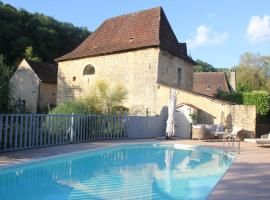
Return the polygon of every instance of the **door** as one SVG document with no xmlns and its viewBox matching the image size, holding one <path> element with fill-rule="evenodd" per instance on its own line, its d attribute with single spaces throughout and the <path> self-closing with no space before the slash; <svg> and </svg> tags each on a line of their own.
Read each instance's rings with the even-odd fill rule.
<svg viewBox="0 0 270 200">
<path fill-rule="evenodd" d="M 175 136 L 178 137 L 185 138 L 189 138 L 191 137 L 190 133 L 191 123 L 189 120 L 190 120 L 189 113 L 186 113 L 184 109 L 179 108 L 176 110 L 175 117 L 175 126 L 176 124 L 175 131 Z"/>
</svg>

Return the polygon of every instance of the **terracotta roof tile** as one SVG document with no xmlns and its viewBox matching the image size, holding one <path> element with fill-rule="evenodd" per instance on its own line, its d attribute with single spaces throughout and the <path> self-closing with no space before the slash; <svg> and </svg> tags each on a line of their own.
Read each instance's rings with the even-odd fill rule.
<svg viewBox="0 0 270 200">
<path fill-rule="evenodd" d="M 52 64 L 35 61 L 29 60 L 30 59 L 25 59 L 26 61 L 34 71 L 40 79 L 41 81 L 49 83 L 57 83 L 57 79 L 58 67 L 56 64 Z"/>
<path fill-rule="evenodd" d="M 99 26 L 97 30 L 85 39 L 77 48 L 63 56 L 56 59 L 57 61 L 61 61 L 87 57 L 108 54 L 118 52 L 138 49 L 150 47 L 160 47 L 170 52 L 175 55 L 195 64 L 195 63 L 186 53 L 186 43 L 179 43 L 168 21 L 162 8 L 158 7 L 147 10 L 111 18 L 106 20 Z"/>
<path fill-rule="evenodd" d="M 193 91 L 205 95 L 214 97 L 217 93 L 218 89 L 220 89 L 224 91 L 230 91 L 228 85 L 226 77 L 224 72 L 195 72 L 194 74 L 193 87 Z"/>
</svg>

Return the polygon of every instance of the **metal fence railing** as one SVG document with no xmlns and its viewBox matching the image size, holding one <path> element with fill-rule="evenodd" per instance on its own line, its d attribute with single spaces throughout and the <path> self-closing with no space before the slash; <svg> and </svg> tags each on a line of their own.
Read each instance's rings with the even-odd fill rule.
<svg viewBox="0 0 270 200">
<path fill-rule="evenodd" d="M 83 142 L 97 140 L 125 139 L 138 138 L 151 138 L 161 136 L 164 129 L 164 125 L 165 121 L 162 115 L 156 116 L 121 116 L 117 115 L 113 116 L 101 115 L 61 115 L 39 114 L 0 114 L 0 152 L 31 148 L 44 147 L 54 145 Z"/>
</svg>

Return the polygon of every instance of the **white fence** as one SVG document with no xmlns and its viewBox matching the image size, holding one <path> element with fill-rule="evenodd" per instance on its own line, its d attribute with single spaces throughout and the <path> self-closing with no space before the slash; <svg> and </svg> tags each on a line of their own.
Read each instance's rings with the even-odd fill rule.
<svg viewBox="0 0 270 200">
<path fill-rule="evenodd" d="M 164 115 L 156 116 L 119 116 L 91 115 L 58 115 L 36 114 L 0 114 L 0 152 L 32 148 L 43 147 L 62 144 L 83 142 L 97 140 L 125 139 L 146 138 L 151 138 L 160 136 L 164 133 L 165 122 Z"/>
</svg>

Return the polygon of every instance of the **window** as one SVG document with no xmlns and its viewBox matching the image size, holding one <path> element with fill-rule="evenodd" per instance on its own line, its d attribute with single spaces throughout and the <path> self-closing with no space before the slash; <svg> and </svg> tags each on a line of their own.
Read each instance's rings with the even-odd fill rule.
<svg viewBox="0 0 270 200">
<path fill-rule="evenodd" d="M 71 79 L 74 81 L 76 81 L 76 77 L 75 76 Z"/>
<path fill-rule="evenodd" d="M 92 65 L 88 65 L 84 68 L 83 72 L 83 76 L 88 75 L 96 74 L 95 73 L 95 69 Z"/>
<path fill-rule="evenodd" d="M 177 86 L 181 86 L 182 78 L 182 69 L 180 68 L 178 68 L 177 79 Z"/>
<path fill-rule="evenodd" d="M 211 90 L 211 86 L 210 81 L 207 83 L 207 90 Z"/>
</svg>

